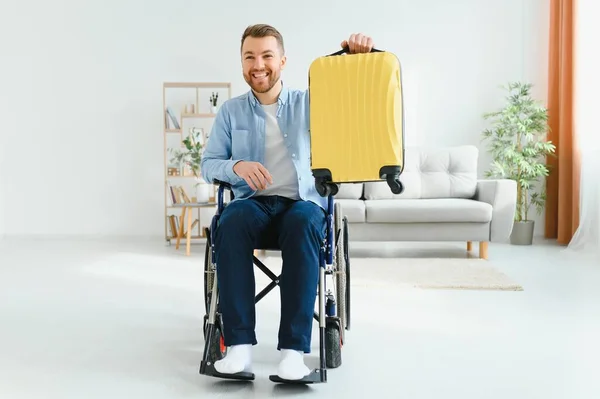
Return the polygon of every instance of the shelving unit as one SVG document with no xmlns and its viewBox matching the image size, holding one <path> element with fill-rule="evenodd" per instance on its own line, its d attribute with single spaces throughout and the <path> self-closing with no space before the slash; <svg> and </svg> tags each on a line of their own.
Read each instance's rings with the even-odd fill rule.
<svg viewBox="0 0 600 399">
<path fill-rule="evenodd" d="M 208 201 L 199 202 L 197 193 L 195 176 L 186 168 L 172 163 L 170 149 L 185 148 L 183 141 L 194 129 L 201 131 L 204 144 L 208 138 L 218 107 L 226 100 L 231 98 L 231 83 L 223 82 L 164 82 L 163 87 L 163 96 L 164 180 L 164 216 L 165 220 L 164 231 L 166 242 L 170 245 L 174 238 L 177 242 L 177 250 L 182 239 L 186 239 L 186 252 L 189 256 L 191 240 L 205 240 L 204 227 L 208 226 L 216 209 L 215 197 L 216 193 L 216 187 L 201 182 L 204 192 L 208 191 Z M 211 106 L 209 99 L 213 93 L 218 93 L 218 100 L 216 108 Z M 193 212 L 198 212 L 194 220 Z"/>
</svg>

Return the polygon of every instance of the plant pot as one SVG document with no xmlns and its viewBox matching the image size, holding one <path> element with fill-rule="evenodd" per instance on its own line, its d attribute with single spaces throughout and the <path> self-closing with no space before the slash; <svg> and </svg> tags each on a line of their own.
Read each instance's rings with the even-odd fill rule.
<svg viewBox="0 0 600 399">
<path fill-rule="evenodd" d="M 510 241 L 512 245 L 532 245 L 533 240 L 534 226 L 534 221 L 514 221 L 512 232 L 510 237 Z"/>
<path fill-rule="evenodd" d="M 200 203 L 205 203 L 209 201 L 210 199 L 210 190 L 211 186 L 205 183 L 203 179 L 196 179 L 197 184 L 196 189 L 196 194 L 197 202 Z"/>
<path fill-rule="evenodd" d="M 217 106 L 211 106 L 211 113 L 216 114 L 217 112 Z"/>
</svg>

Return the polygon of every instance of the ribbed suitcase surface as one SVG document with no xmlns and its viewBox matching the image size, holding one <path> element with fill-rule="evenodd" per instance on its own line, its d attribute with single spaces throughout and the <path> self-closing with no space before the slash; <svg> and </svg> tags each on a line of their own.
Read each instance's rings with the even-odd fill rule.
<svg viewBox="0 0 600 399">
<path fill-rule="evenodd" d="M 311 156 L 312 167 L 315 177 L 329 173 L 332 181 L 337 183 L 377 181 L 386 178 L 381 172 L 383 167 L 396 167 L 398 175 L 402 171 L 404 150 L 403 145 L 403 105 L 400 63 L 395 55 L 389 52 L 379 51 L 370 53 L 323 56 L 314 60 L 309 69 Z"/>
</svg>

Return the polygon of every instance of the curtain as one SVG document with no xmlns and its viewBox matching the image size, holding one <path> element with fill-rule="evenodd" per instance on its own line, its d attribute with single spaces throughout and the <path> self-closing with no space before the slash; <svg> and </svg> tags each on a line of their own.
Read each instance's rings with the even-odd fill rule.
<svg viewBox="0 0 600 399">
<path fill-rule="evenodd" d="M 598 112 L 596 99 L 600 86 L 600 79 L 597 74 L 600 69 L 600 61 L 597 56 L 597 39 L 600 35 L 597 19 L 600 12 L 600 6 L 596 0 L 578 0 L 575 5 L 575 18 L 577 22 L 574 32 L 575 44 L 574 56 L 575 60 L 574 79 L 575 91 L 574 106 L 575 130 L 578 144 L 577 149 L 581 154 L 580 203 L 580 224 L 571 241 L 568 248 L 584 255 L 590 255 L 596 262 L 600 262 L 600 182 L 598 170 L 600 169 L 600 129 L 595 119 Z"/>
<path fill-rule="evenodd" d="M 580 207 L 581 213 L 580 218 L 581 222 L 572 239 L 568 246 L 569 249 L 584 255 L 588 255 L 600 262 L 600 186 L 598 176 L 598 170 L 600 167 L 600 152 L 596 147 L 582 150 L 581 195 L 581 202 Z"/>
<path fill-rule="evenodd" d="M 550 17 L 548 95 L 548 122 L 550 130 L 547 138 L 556 145 L 556 154 L 548 157 L 547 161 L 550 167 L 550 174 L 546 181 L 547 194 L 545 220 L 545 238 L 556 238 L 558 243 L 566 245 L 570 242 L 579 224 L 579 189 L 580 159 L 577 138 L 574 134 L 573 105 L 573 0 L 550 0 Z"/>
</svg>

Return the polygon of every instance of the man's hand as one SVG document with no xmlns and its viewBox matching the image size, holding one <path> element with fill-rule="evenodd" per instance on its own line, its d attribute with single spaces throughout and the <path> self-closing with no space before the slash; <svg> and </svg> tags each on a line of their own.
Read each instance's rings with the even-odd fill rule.
<svg viewBox="0 0 600 399">
<path fill-rule="evenodd" d="M 238 176 L 242 177 L 253 190 L 262 190 L 267 187 L 267 183 L 272 184 L 273 182 L 272 177 L 266 168 L 261 164 L 257 162 L 241 161 L 234 164 L 233 170 Z"/>
<path fill-rule="evenodd" d="M 364 35 L 361 33 L 356 34 L 352 34 L 348 40 L 344 40 L 341 44 L 342 48 L 348 47 L 350 53 L 367 53 L 371 51 L 374 46 L 372 38 Z"/>
</svg>

